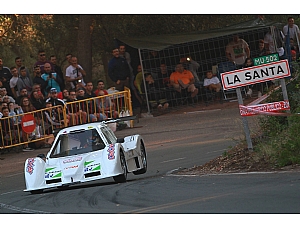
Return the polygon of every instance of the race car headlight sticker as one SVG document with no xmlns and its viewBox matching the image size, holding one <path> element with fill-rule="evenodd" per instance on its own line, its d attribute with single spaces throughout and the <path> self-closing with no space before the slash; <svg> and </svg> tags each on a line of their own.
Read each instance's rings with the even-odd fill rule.
<svg viewBox="0 0 300 228">
<path fill-rule="evenodd" d="M 110 144 L 108 150 L 108 159 L 111 160 L 115 159 L 115 145 L 114 144 Z"/>
<path fill-rule="evenodd" d="M 36 165 L 34 165 L 35 159 L 33 158 L 29 158 L 27 163 L 26 172 L 27 172 L 31 175 L 33 173 L 34 169 L 33 167 Z"/>
</svg>

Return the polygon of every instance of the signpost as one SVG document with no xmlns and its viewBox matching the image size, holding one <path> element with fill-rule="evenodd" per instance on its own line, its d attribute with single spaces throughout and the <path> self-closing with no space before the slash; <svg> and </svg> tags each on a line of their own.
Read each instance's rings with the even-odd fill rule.
<svg viewBox="0 0 300 228">
<path fill-rule="evenodd" d="M 289 67 L 288 60 L 279 60 L 278 54 L 271 54 L 273 55 L 264 56 L 254 59 L 255 66 L 236 70 L 227 72 L 221 73 L 221 77 L 222 85 L 224 90 L 235 89 L 237 94 L 240 110 L 244 127 L 245 134 L 249 150 L 253 150 L 248 123 L 246 116 L 249 116 L 261 113 L 265 114 L 269 112 L 273 113 L 282 110 L 289 110 L 289 105 L 285 82 L 284 77 L 290 77 L 291 75 Z M 267 104 L 255 105 L 247 107 L 243 105 L 243 100 L 241 92 L 240 87 L 272 80 L 276 79 L 280 79 L 283 95 L 284 101 L 276 102 Z"/>
<path fill-rule="evenodd" d="M 288 77 L 291 75 L 288 63 L 288 60 L 282 60 L 277 62 L 250 67 L 223 73 L 221 74 L 221 78 L 224 90 L 227 90 L 240 87 L 267 81 Z"/>
<path fill-rule="evenodd" d="M 34 116 L 31 114 L 25 114 L 22 118 L 21 122 L 21 126 L 24 132 L 28 134 L 32 133 L 35 130 L 36 124 Z"/>
</svg>

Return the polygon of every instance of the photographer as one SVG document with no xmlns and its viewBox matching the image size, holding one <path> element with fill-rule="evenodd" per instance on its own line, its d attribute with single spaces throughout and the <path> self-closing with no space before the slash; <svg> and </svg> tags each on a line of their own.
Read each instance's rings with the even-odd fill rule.
<svg viewBox="0 0 300 228">
<path fill-rule="evenodd" d="M 71 58 L 71 64 L 68 68 L 67 66 L 65 80 L 66 82 L 70 82 L 72 89 L 75 89 L 78 82 L 79 83 L 81 82 L 85 87 L 85 83 L 83 79 L 86 75 L 86 73 L 83 69 L 78 63 L 77 61 L 77 57 L 73 56 Z"/>
<path fill-rule="evenodd" d="M 41 76 L 47 83 L 47 88 L 54 88 L 59 92 L 61 92 L 59 84 L 60 84 L 60 80 L 55 72 L 52 72 L 51 65 L 49 63 L 45 63 L 44 68 L 45 73 Z"/>
</svg>

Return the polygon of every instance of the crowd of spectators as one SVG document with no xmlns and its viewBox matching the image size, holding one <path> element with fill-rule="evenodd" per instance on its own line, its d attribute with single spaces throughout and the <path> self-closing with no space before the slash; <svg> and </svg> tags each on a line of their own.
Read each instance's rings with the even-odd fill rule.
<svg viewBox="0 0 300 228">
<path fill-rule="evenodd" d="M 0 58 L 0 123 L 3 130 L 0 138 L 1 146 L 11 145 L 17 143 L 23 142 L 23 151 L 31 151 L 36 148 L 51 146 L 54 139 L 53 130 L 57 128 L 90 122 L 99 121 L 118 117 L 118 111 L 115 106 L 114 101 L 108 96 L 103 96 L 108 94 L 103 80 L 97 80 L 97 88 L 94 92 L 93 83 L 85 80 L 86 74 L 83 68 L 77 61 L 77 57 L 67 54 L 68 65 L 61 70 L 61 67 L 56 64 L 56 57 L 51 55 L 49 61 L 44 50 L 38 51 L 38 59 L 33 68 L 33 75 L 31 76 L 27 67 L 24 66 L 20 57 L 15 58 L 16 65 L 9 68 L 3 65 L 3 59 Z M 24 113 L 29 113 L 33 114 L 36 125 L 35 130 L 31 133 L 27 133 L 21 126 L 22 117 Z M 42 137 L 46 139 L 42 140 L 35 140 L 35 143 L 29 141 Z M 66 118 L 64 115 L 64 110 L 66 110 Z M 21 140 L 16 139 L 21 138 Z"/>
</svg>

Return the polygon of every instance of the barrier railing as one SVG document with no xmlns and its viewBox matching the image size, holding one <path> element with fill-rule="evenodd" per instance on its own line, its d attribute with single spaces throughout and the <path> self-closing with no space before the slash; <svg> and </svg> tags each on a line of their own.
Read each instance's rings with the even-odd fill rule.
<svg viewBox="0 0 300 228">
<path fill-rule="evenodd" d="M 92 122 L 118 118 L 125 114 L 132 115 L 132 110 L 130 90 L 126 87 L 125 90 L 111 94 L 70 102 L 66 102 L 65 107 L 59 106 L 50 107 L 34 111 L 7 117 L 2 117 L 0 120 L 1 129 L 0 136 L 0 149 L 9 148 L 22 145 L 27 145 L 31 143 L 44 143 L 51 144 L 54 139 L 53 130 L 59 128 Z M 133 127 L 133 122 L 131 119 L 130 123 L 130 127 Z"/>
</svg>

